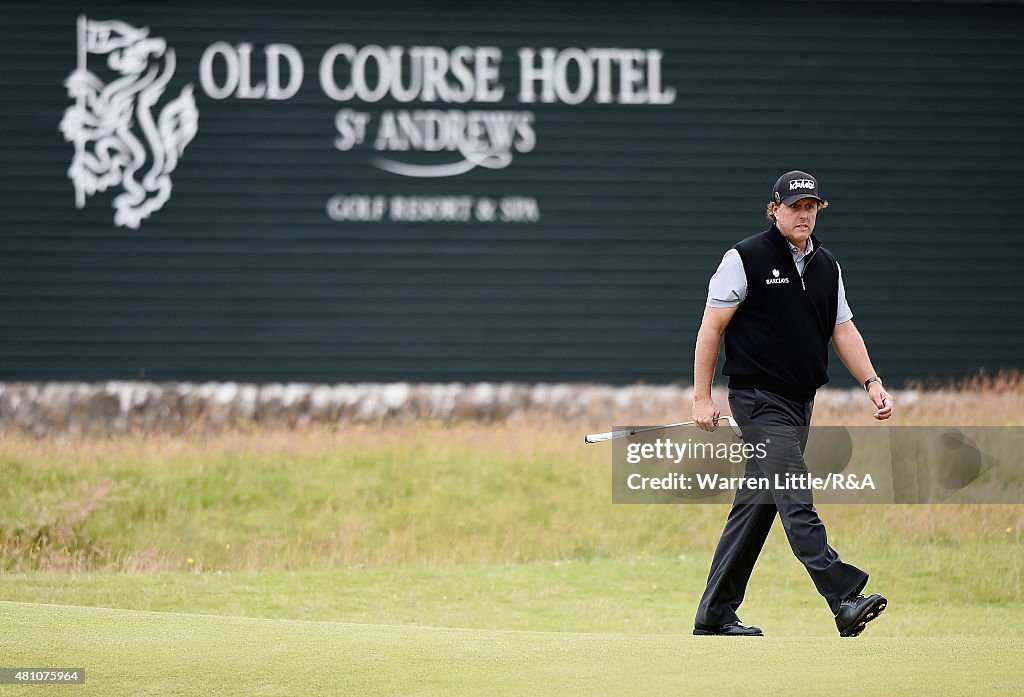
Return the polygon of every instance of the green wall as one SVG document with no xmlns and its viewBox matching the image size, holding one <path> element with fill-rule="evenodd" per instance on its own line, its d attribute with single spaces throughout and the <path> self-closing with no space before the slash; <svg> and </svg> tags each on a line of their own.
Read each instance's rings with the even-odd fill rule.
<svg viewBox="0 0 1024 697">
<path fill-rule="evenodd" d="M 1024 364 L 1024 252 L 1021 247 L 1024 173 L 1024 5 L 865 3 L 524 3 L 340 4 L 293 2 L 286 10 L 256 3 L 245 10 L 216 0 L 206 3 L 5 4 L 0 20 L 0 380 L 207 379 L 267 381 L 690 381 L 693 345 L 709 278 L 727 247 L 764 227 L 763 209 L 776 175 L 794 167 L 814 172 L 832 206 L 820 216 L 817 234 L 842 263 L 850 302 L 878 369 L 892 383 Z M 175 51 L 176 66 L 153 117 L 191 84 L 199 126 L 170 176 L 171 196 L 135 228 L 115 224 L 112 205 L 124 184 L 84 197 L 80 210 L 68 171 L 77 147 L 58 128 L 73 100 L 63 82 L 76 67 L 78 15 L 143 27 Z M 480 89 L 505 89 L 500 101 L 332 100 L 319 83 L 320 59 L 336 44 L 442 47 L 447 58 L 457 46 L 499 48 L 502 58 Z M 513 133 L 512 159 L 444 178 L 408 176 L 381 169 L 379 157 L 429 169 L 465 161 L 459 150 L 401 151 L 379 131 L 388 115 L 438 109 L 449 126 L 494 110 L 528 121 Z M 632 104 L 617 61 L 606 74 L 613 103 L 599 103 L 597 90 L 579 104 L 530 102 L 520 99 L 520 48 L 640 49 L 632 90 L 649 89 L 648 103 Z M 202 56 L 216 42 L 253 44 L 252 82 L 266 81 L 264 46 L 287 43 L 301 54 L 304 78 L 294 97 L 278 100 L 212 97 L 201 82 Z M 392 196 L 469 197 L 472 212 L 467 222 L 391 221 Z M 161 150 L 144 137 L 140 95 L 101 109 L 107 119 L 128 108 L 141 181 Z M 380 221 L 332 220 L 327 202 L 338 195 L 377 197 L 386 204 Z M 345 109 L 368 115 L 367 139 L 349 150 L 337 149 L 336 115 Z M 504 201 L 527 220 L 490 221 L 488 204 Z M 96 52 L 85 61 L 108 86 L 117 77 Z M 228 76 L 222 56 L 211 63 L 214 82 L 221 87 Z M 566 57 L 568 89 L 580 86 L 578 64 Z M 834 358 L 834 385 L 853 384 Z M 342 60 L 333 79 L 348 79 Z"/>
</svg>

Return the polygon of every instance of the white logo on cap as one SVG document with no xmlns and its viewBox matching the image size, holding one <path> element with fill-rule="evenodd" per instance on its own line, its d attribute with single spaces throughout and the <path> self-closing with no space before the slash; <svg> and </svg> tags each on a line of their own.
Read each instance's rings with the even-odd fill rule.
<svg viewBox="0 0 1024 697">
<path fill-rule="evenodd" d="M 814 189 L 815 187 L 814 181 L 809 179 L 795 179 L 790 182 L 789 187 L 790 192 L 795 189 Z"/>
</svg>

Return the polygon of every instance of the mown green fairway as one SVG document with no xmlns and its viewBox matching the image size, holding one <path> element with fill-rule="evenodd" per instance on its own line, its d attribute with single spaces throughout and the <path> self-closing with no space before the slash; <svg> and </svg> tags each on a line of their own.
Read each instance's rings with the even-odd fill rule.
<svg viewBox="0 0 1024 697">
<path fill-rule="evenodd" d="M 1024 639 L 956 637 L 861 638 L 854 640 L 785 637 L 741 640 L 674 635 L 559 633 L 354 624 L 229 617 L 0 602 L 0 648 L 7 664 L 86 666 L 86 685 L 59 689 L 94 695 L 331 695 L 714 694 L 726 690 L 731 694 L 788 695 L 825 689 L 832 695 L 1019 694 L 1024 685 L 1021 667 Z M 5 692 L 19 695 L 32 688 L 7 686 Z"/>
<path fill-rule="evenodd" d="M 8 601 L 91 606 L 177 613 L 376 624 L 533 631 L 640 634 L 688 634 L 707 573 L 706 556 L 679 559 L 610 560 L 474 566 L 369 568 L 360 569 L 206 573 L 120 574 L 0 574 L 0 598 Z M 982 595 L 970 586 L 970 576 L 984 556 L 953 548 L 946 553 L 916 554 L 917 561 L 930 566 L 917 575 L 893 575 L 881 556 L 866 564 L 873 572 L 868 590 L 884 592 L 891 607 L 863 636 L 892 638 L 946 636 L 1024 638 L 1024 609 L 1019 601 Z M 817 637 L 839 641 L 830 612 L 780 536 L 774 536 L 753 574 L 741 612 L 742 619 L 761 626 L 771 637 Z M 951 575 L 958 566 L 964 576 Z"/>
<path fill-rule="evenodd" d="M 510 424 L 445 426 L 430 424 L 313 431 L 232 433 L 199 437 L 129 435 L 108 439 L 40 439 L 0 433 L 0 667 L 86 668 L 86 685 L 51 689 L 0 685 L 0 695 L 59 690 L 90 695 L 297 695 L 706 694 L 969 695 L 1024 694 L 1024 506 L 823 506 L 831 542 L 847 560 L 871 572 L 868 591 L 887 595 L 890 609 L 858 639 L 839 639 L 830 614 L 776 524 L 755 570 L 740 616 L 769 635 L 758 640 L 691 637 L 695 609 L 727 506 L 613 506 L 609 499 L 608 450 L 580 448 L 582 425 L 540 424 L 529 430 Z"/>
<path fill-rule="evenodd" d="M 839 639 L 827 610 L 800 566 L 776 543 L 757 567 L 741 616 L 769 633 L 763 640 L 691 637 L 693 606 L 702 587 L 705 559 L 538 563 L 494 566 L 354 569 L 332 571 L 133 574 L 11 574 L 0 577 L 0 603 L 0 653 L 6 666 L 87 668 L 87 684 L 63 689 L 98 695 L 272 695 L 559 694 L 709 694 L 725 689 L 750 694 L 799 694 L 826 686 L 833 695 L 1020 694 L 1024 687 L 1024 633 L 1020 603 L 992 601 L 956 591 L 944 581 L 927 575 L 903 581 L 884 575 L 872 584 L 890 596 L 891 608 L 858 639 Z M 23 694 L 28 688 L 7 686 L 0 694 Z"/>
</svg>

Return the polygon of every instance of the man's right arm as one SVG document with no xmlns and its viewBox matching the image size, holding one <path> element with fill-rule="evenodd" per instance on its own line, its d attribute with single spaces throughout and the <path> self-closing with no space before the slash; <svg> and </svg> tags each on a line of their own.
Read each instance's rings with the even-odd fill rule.
<svg viewBox="0 0 1024 697">
<path fill-rule="evenodd" d="M 717 428 L 717 421 L 720 416 L 720 410 L 712 397 L 711 389 L 722 336 L 727 326 L 738 309 L 737 305 L 732 307 L 706 307 L 700 328 L 698 332 L 695 349 L 694 376 L 694 388 L 692 418 L 701 430 L 712 431 Z"/>
</svg>

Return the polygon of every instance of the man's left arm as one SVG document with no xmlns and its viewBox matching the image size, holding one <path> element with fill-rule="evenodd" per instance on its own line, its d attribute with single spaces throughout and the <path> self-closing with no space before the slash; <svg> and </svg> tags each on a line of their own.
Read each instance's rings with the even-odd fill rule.
<svg viewBox="0 0 1024 697">
<path fill-rule="evenodd" d="M 838 355 L 853 377 L 862 385 L 868 379 L 876 375 L 862 337 L 851 319 L 835 326 L 832 336 L 832 342 Z M 877 420 L 885 420 L 893 415 L 893 398 L 884 388 L 881 382 L 876 381 L 870 384 L 868 391 L 869 397 L 877 409 L 873 416 Z"/>
</svg>

